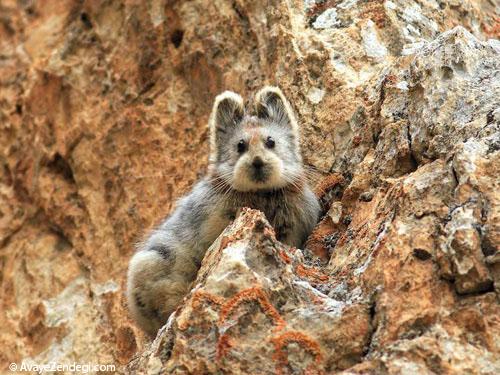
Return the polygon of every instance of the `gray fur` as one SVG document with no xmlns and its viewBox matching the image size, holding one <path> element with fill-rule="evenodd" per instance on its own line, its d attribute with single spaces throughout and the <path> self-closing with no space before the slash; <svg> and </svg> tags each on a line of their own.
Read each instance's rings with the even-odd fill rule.
<svg viewBox="0 0 500 375">
<path fill-rule="evenodd" d="M 297 123 L 290 106 L 279 89 L 274 87 L 265 87 L 255 96 L 255 115 L 245 114 L 241 97 L 233 92 L 225 92 L 216 98 L 210 121 L 211 145 L 209 174 L 197 183 L 189 194 L 178 201 L 176 209 L 149 237 L 140 247 L 129 263 L 127 294 L 129 307 L 133 316 L 141 328 L 153 336 L 188 292 L 207 249 L 232 220 L 241 207 L 250 207 L 262 211 L 273 226 L 279 240 L 292 246 L 300 247 L 317 223 L 320 209 L 317 199 L 306 183 L 299 146 L 299 135 Z M 246 152 L 238 152 L 239 141 L 247 142 Z M 266 145 L 269 136 L 276 142 L 272 148 Z M 262 166 L 256 168 L 255 159 L 262 161 Z"/>
</svg>

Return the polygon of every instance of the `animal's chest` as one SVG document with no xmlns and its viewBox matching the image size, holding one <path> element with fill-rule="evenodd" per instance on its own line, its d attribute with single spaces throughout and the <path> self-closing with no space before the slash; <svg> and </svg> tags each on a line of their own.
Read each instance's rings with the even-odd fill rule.
<svg viewBox="0 0 500 375">
<path fill-rule="evenodd" d="M 220 234 L 230 222 L 234 220 L 239 209 L 246 207 L 257 209 L 264 213 L 267 219 L 273 227 L 279 240 L 283 239 L 290 227 L 290 222 L 293 220 L 294 212 L 284 200 L 275 198 L 271 199 L 260 198 L 256 199 L 239 197 L 240 199 L 231 200 L 217 205 L 209 216 L 203 231 L 204 236 L 209 243 L 213 242 Z"/>
</svg>

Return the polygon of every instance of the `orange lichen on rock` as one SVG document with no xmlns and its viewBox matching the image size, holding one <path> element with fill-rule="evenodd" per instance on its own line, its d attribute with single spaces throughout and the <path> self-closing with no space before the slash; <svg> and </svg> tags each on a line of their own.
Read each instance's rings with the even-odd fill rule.
<svg viewBox="0 0 500 375">
<path fill-rule="evenodd" d="M 234 240 L 233 238 L 229 238 L 228 236 L 224 236 L 221 238 L 220 245 L 220 249 L 224 249 L 228 247 Z"/>
<path fill-rule="evenodd" d="M 305 247 L 309 250 L 315 255 L 325 262 L 329 261 L 329 253 L 326 246 L 325 242 L 325 238 L 333 233 L 335 229 L 335 225 L 329 216 L 327 216 L 316 226 L 306 242 Z"/>
<path fill-rule="evenodd" d="M 229 351 L 232 347 L 233 346 L 231 342 L 230 337 L 226 334 L 222 334 L 219 338 L 217 342 L 216 353 L 216 361 L 220 361 Z"/>
<path fill-rule="evenodd" d="M 296 267 L 295 271 L 298 276 L 305 278 L 314 283 L 324 283 L 328 282 L 329 278 L 328 276 L 317 269 L 313 267 L 307 267 L 301 264 L 300 264 Z"/>
<path fill-rule="evenodd" d="M 362 10 L 360 15 L 362 19 L 369 19 L 373 20 L 378 27 L 383 28 L 385 25 L 387 16 L 384 4 L 386 0 L 377 0 L 371 1 L 366 3 Z"/>
<path fill-rule="evenodd" d="M 500 16 L 497 16 L 493 15 L 493 25 L 490 27 L 484 24 L 482 24 L 482 28 L 486 35 L 487 35 L 492 38 L 496 39 L 500 38 Z"/>
<path fill-rule="evenodd" d="M 285 326 L 285 322 L 279 313 L 271 303 L 262 288 L 257 286 L 244 290 L 238 293 L 223 305 L 219 320 L 219 325 L 222 325 L 235 308 L 245 302 L 255 301 L 258 302 L 261 307 L 263 312 L 269 317 L 275 326 L 275 330 L 277 331 L 281 329 Z"/>
<path fill-rule="evenodd" d="M 341 184 L 345 182 L 345 181 L 344 177 L 340 174 L 338 173 L 334 173 L 327 176 L 320 181 L 315 187 L 314 191 L 317 197 L 321 199 L 324 195 L 330 191 L 339 184 Z"/>
<path fill-rule="evenodd" d="M 269 226 L 265 227 L 263 232 L 264 236 L 271 237 L 269 238 L 275 239 L 276 234 L 273 228 Z"/>
<path fill-rule="evenodd" d="M 192 304 L 193 308 L 197 308 L 201 306 L 202 302 L 203 301 L 207 301 L 214 304 L 219 306 L 223 304 L 225 300 L 221 297 L 215 295 L 202 290 L 198 290 L 193 293 L 192 300 Z"/>
<path fill-rule="evenodd" d="M 283 367 L 288 366 L 288 361 L 286 349 L 287 345 L 293 342 L 297 343 L 301 347 L 313 355 L 314 359 L 314 366 L 309 365 L 305 372 L 309 374 L 321 374 L 324 372 L 319 369 L 323 360 L 323 358 L 319 344 L 315 340 L 301 332 L 295 331 L 289 331 L 271 339 L 274 346 L 275 352 L 272 359 L 277 362 L 276 369 L 277 374 L 283 374 Z"/>
<path fill-rule="evenodd" d="M 292 260 L 291 259 L 289 255 L 288 255 L 286 251 L 281 249 L 282 250 L 278 250 L 278 254 L 281 260 L 282 259 L 286 264 L 290 264 Z"/>
</svg>

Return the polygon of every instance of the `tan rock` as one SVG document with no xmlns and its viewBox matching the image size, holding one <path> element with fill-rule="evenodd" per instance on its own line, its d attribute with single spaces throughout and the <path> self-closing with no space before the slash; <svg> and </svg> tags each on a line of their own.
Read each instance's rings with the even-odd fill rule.
<svg viewBox="0 0 500 375">
<path fill-rule="evenodd" d="M 499 44 L 498 9 L 491 0 L 291 1 L 276 2 L 252 1 L 28 1 L 4 0 L 0 6 L 0 342 L 5 349 L 0 356 L 1 372 L 12 362 L 65 362 L 115 364 L 118 372 L 202 371 L 306 373 L 344 371 L 348 373 L 500 373 L 498 294 L 500 290 L 499 139 Z M 247 97 L 264 84 L 280 84 L 300 118 L 304 157 L 318 190 L 326 214 L 301 253 L 278 244 L 260 214 L 247 211 L 225 234 L 234 240 L 213 245 L 194 289 L 151 347 L 128 317 L 123 292 L 127 264 L 137 242 L 152 228 L 205 170 L 207 155 L 207 120 L 214 95 L 231 88 Z M 249 259 L 232 258 L 235 248 Z M 241 302 L 221 311 L 234 298 Z M 218 298 L 206 300 L 200 290 Z"/>
<path fill-rule="evenodd" d="M 173 316 L 167 326 L 157 338 L 161 348 L 169 348 L 167 352 L 161 349 L 149 357 L 145 356 L 130 366 L 133 372 L 146 373 L 151 361 L 155 362 L 157 357 L 162 361 L 162 369 L 167 372 L 184 371 L 191 373 L 217 372 L 268 373 L 321 372 L 347 368 L 359 361 L 368 342 L 371 330 L 368 303 L 362 297 L 359 289 L 339 300 L 327 296 L 319 290 L 329 285 L 329 278 L 318 269 L 306 264 L 300 250 L 288 248 L 276 241 L 273 230 L 259 211 L 244 210 L 241 216 L 225 231 L 208 251 L 193 290 Z"/>
</svg>

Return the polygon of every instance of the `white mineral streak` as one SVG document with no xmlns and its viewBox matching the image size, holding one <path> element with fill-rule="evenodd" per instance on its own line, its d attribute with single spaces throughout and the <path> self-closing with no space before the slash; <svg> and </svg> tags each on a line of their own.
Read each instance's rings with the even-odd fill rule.
<svg viewBox="0 0 500 375">
<path fill-rule="evenodd" d="M 367 55 L 367 56 L 380 59 L 387 55 L 387 51 L 386 47 L 380 42 L 375 25 L 375 24 L 372 20 L 368 20 L 361 30 L 361 34 L 363 41 L 363 46 Z"/>
<path fill-rule="evenodd" d="M 321 14 L 317 17 L 312 26 L 316 29 L 329 29 L 339 25 L 341 23 L 340 22 L 337 18 L 337 13 L 336 9 L 332 8 L 326 10 Z"/>
</svg>

